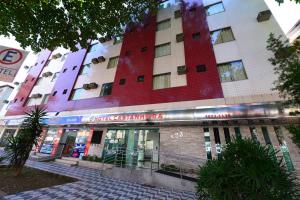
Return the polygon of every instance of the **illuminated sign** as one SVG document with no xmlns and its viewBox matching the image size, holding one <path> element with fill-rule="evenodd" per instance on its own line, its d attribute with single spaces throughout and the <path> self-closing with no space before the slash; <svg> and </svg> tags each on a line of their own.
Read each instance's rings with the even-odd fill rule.
<svg viewBox="0 0 300 200">
<path fill-rule="evenodd" d="M 165 118 L 164 117 L 163 113 L 138 113 L 134 114 L 121 114 L 103 115 L 98 115 L 84 116 L 82 119 L 82 123 L 90 123 L 109 122 L 120 122 L 139 121 L 148 121 L 146 120 L 155 121 L 161 121 Z"/>
<path fill-rule="evenodd" d="M 26 51 L 16 49 L 3 46 L 0 46 L 0 81 L 8 82 L 12 82 L 14 79 L 18 71 L 25 59 L 28 54 L 28 52 Z"/>
</svg>

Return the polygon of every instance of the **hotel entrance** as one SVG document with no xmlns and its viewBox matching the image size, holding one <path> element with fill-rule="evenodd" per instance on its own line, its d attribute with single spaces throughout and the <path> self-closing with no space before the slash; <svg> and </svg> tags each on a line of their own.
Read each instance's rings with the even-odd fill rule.
<svg viewBox="0 0 300 200">
<path fill-rule="evenodd" d="M 129 167 L 146 168 L 150 168 L 152 164 L 158 164 L 159 160 L 159 129 L 110 129 L 107 133 L 105 139 L 105 143 L 102 158 L 106 159 L 107 162 L 112 162 L 117 165 L 121 167 Z"/>
</svg>

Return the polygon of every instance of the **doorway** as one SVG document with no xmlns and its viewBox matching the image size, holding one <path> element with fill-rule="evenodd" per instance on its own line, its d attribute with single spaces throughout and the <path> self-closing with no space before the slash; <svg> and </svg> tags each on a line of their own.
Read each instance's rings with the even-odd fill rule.
<svg viewBox="0 0 300 200">
<path fill-rule="evenodd" d="M 103 153 L 102 158 L 109 158 L 117 165 L 121 167 L 127 167 L 150 168 L 152 163 L 159 163 L 159 133 L 158 129 L 110 129 L 107 133 L 105 139 Z"/>
</svg>

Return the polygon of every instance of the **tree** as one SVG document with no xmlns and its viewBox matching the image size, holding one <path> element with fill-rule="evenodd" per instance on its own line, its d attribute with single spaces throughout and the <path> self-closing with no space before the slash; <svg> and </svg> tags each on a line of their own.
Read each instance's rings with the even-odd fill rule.
<svg viewBox="0 0 300 200">
<path fill-rule="evenodd" d="M 275 74 L 279 75 L 278 76 L 278 80 L 274 82 L 275 86 L 274 90 L 278 90 L 281 96 L 286 99 L 286 103 L 290 105 L 294 105 L 295 106 L 300 105 L 300 57 L 299 59 L 300 51 L 300 39 L 296 40 L 292 45 L 287 41 L 282 41 L 282 36 L 276 37 L 271 33 L 267 42 L 268 44 L 267 49 L 273 53 L 273 57 L 268 60 L 274 65 Z"/>
<path fill-rule="evenodd" d="M 284 199 L 295 200 L 300 198 L 296 179 L 294 175 L 287 171 L 281 159 L 277 159 L 276 154 L 271 146 L 263 146 L 249 139 L 237 139 L 236 141 L 229 143 L 219 159 L 210 161 L 200 168 L 198 175 L 197 188 L 199 199 L 222 200 L 256 200 L 260 199 L 267 200 L 280 200 Z"/>
<path fill-rule="evenodd" d="M 9 162 L 10 167 L 14 169 L 17 176 L 21 175 L 23 167 L 27 160 L 33 147 L 33 145 L 37 145 L 38 138 L 42 132 L 42 127 L 43 125 L 42 120 L 47 114 L 44 109 L 38 108 L 40 107 L 35 107 L 34 109 L 27 113 L 25 118 L 21 125 L 20 130 L 16 136 L 9 137 L 5 148 L 5 154 L 6 158 Z"/>
<path fill-rule="evenodd" d="M 279 4 L 284 3 L 284 0 L 274 0 L 277 1 Z M 291 0 L 289 1 L 294 1 L 296 3 L 300 3 L 300 0 Z"/>
<path fill-rule="evenodd" d="M 0 3 L 0 35 L 9 36 L 15 36 L 16 40 L 20 43 L 23 48 L 30 46 L 36 52 L 46 48 L 52 50 L 60 46 L 66 48 L 70 48 L 75 51 L 78 43 L 83 47 L 87 47 L 87 41 L 90 39 L 95 40 L 102 36 L 115 36 L 122 33 L 125 25 L 132 21 L 143 21 L 146 12 L 154 11 L 160 2 L 156 0 L 77 0 L 22 0 L 14 1 L 2 0 Z"/>
</svg>

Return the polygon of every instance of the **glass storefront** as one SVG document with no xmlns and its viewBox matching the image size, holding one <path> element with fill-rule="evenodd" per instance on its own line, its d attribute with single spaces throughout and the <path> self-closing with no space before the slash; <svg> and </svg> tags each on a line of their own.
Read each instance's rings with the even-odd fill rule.
<svg viewBox="0 0 300 200">
<path fill-rule="evenodd" d="M 152 163 L 158 163 L 159 159 L 159 134 L 158 129 L 110 129 L 106 134 L 104 146 L 103 153 L 102 157 L 122 167 L 132 167 L 149 168 Z"/>
<path fill-rule="evenodd" d="M 12 136 L 14 136 L 14 135 L 16 131 L 16 129 L 5 129 L 1 137 L 0 142 L 0 147 L 4 147 L 6 144 L 8 138 Z"/>
<path fill-rule="evenodd" d="M 77 129 L 71 130 L 67 129 L 64 134 L 66 136 L 62 138 L 66 140 L 62 142 L 65 144 L 65 145 L 62 152 L 62 156 L 68 156 L 77 158 L 80 157 L 80 154 L 83 154 L 85 150 L 88 136 L 89 136 L 90 131 L 88 130 L 81 130 Z"/>
<path fill-rule="evenodd" d="M 58 131 L 56 128 L 50 128 L 47 133 L 47 135 L 44 140 L 41 148 L 40 153 L 48 154 L 52 154 L 51 153 L 53 149 L 53 145 L 55 137 L 56 138 Z"/>
</svg>

